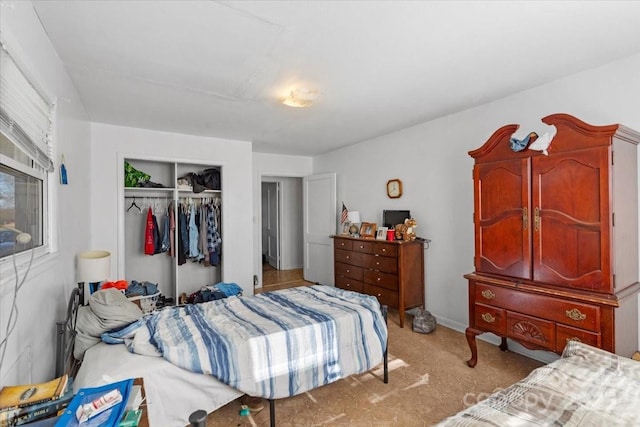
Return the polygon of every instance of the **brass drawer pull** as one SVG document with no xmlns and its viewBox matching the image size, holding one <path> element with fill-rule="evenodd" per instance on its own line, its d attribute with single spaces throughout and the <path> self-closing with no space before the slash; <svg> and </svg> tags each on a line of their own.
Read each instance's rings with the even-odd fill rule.
<svg viewBox="0 0 640 427">
<path fill-rule="evenodd" d="M 386 252 L 386 249 L 384 248 L 383 247 L 382 252 Z"/>
<path fill-rule="evenodd" d="M 485 313 L 481 316 L 484 321 L 488 323 L 492 323 L 495 322 L 496 318 L 489 313 Z"/>
<path fill-rule="evenodd" d="M 586 319 L 587 315 L 582 313 L 576 308 L 571 309 L 573 310 L 566 310 L 566 316 L 575 321 L 581 321 Z"/>
<path fill-rule="evenodd" d="M 378 276 L 377 281 L 380 281 L 382 279 L 379 277 Z"/>
<path fill-rule="evenodd" d="M 351 270 L 347 269 L 346 272 L 349 273 L 350 271 Z"/>
<path fill-rule="evenodd" d="M 346 256 L 346 259 L 350 259 L 350 256 Z"/>
<path fill-rule="evenodd" d="M 360 248 L 363 249 L 364 247 L 365 246 L 361 245 Z"/>
<path fill-rule="evenodd" d="M 570 338 L 566 338 L 566 342 L 567 344 L 572 341 L 579 342 L 583 342 L 577 337 L 574 337 Z"/>
<path fill-rule="evenodd" d="M 534 211 L 534 227 L 535 231 L 539 231 L 540 229 L 540 225 L 541 221 L 540 216 L 539 210 L 540 211 L 538 207 L 536 207 Z"/>
<path fill-rule="evenodd" d="M 523 209 L 523 229 L 527 230 L 526 229 L 528 228 L 528 209 L 529 208 L 525 207 Z"/>
<path fill-rule="evenodd" d="M 380 297 L 382 296 L 381 293 L 378 293 L 377 296 Z"/>
<path fill-rule="evenodd" d="M 495 298 L 495 294 L 490 290 L 486 289 L 488 290 L 483 290 L 481 293 L 483 297 L 490 300 L 494 298 Z"/>
</svg>

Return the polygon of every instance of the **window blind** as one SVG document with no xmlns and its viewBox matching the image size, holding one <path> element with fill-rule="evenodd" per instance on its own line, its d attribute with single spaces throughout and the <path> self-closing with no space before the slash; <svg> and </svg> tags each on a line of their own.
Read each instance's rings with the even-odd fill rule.
<svg viewBox="0 0 640 427">
<path fill-rule="evenodd" d="M 49 172 L 54 172 L 54 164 L 52 158 L 52 139 L 53 105 L 44 98 L 29 81 L 2 44 L 0 52 L 0 131 L 39 165 Z"/>
</svg>

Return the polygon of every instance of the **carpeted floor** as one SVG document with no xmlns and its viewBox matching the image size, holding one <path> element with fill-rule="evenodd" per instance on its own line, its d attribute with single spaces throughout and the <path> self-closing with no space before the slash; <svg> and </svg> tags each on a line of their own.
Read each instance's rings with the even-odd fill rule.
<svg viewBox="0 0 640 427">
<path fill-rule="evenodd" d="M 497 347 L 478 340 L 479 362 L 474 369 L 467 367 L 465 361 L 471 356 L 464 335 L 439 325 L 433 333 L 425 335 L 413 332 L 411 328 L 411 315 L 406 320 L 405 328 L 400 329 L 397 311 L 391 310 L 389 314 L 389 384 L 384 384 L 382 380 L 382 368 L 365 374 L 350 377 L 297 396 L 275 401 L 276 426 L 429 426 L 475 402 L 497 389 L 511 384 L 523 378 L 541 363 L 514 353 L 500 351 Z M 267 401 L 262 411 L 246 416 L 240 416 L 241 402 L 239 398 L 211 414 L 207 417 L 207 426 L 269 426 L 269 408 Z"/>
</svg>

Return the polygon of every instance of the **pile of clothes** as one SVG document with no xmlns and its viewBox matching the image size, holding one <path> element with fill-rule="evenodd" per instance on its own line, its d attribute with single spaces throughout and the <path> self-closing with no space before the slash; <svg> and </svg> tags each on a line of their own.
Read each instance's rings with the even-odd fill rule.
<svg viewBox="0 0 640 427">
<path fill-rule="evenodd" d="M 187 297 L 186 302 L 192 304 L 207 302 L 226 298 L 230 296 L 242 296 L 242 288 L 235 283 L 225 283 L 221 282 L 214 285 L 208 285 L 203 287 L 198 291 L 191 294 Z"/>
</svg>

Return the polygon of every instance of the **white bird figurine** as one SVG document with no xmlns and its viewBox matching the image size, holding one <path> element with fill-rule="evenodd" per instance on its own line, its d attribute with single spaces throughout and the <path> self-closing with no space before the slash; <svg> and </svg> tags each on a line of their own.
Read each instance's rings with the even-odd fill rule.
<svg viewBox="0 0 640 427">
<path fill-rule="evenodd" d="M 540 151 L 545 155 L 549 155 L 547 150 L 551 143 L 557 132 L 557 128 L 553 125 L 549 125 L 552 128 L 550 132 L 546 132 L 541 136 L 537 138 L 534 142 L 529 145 L 528 149 Z"/>
</svg>

